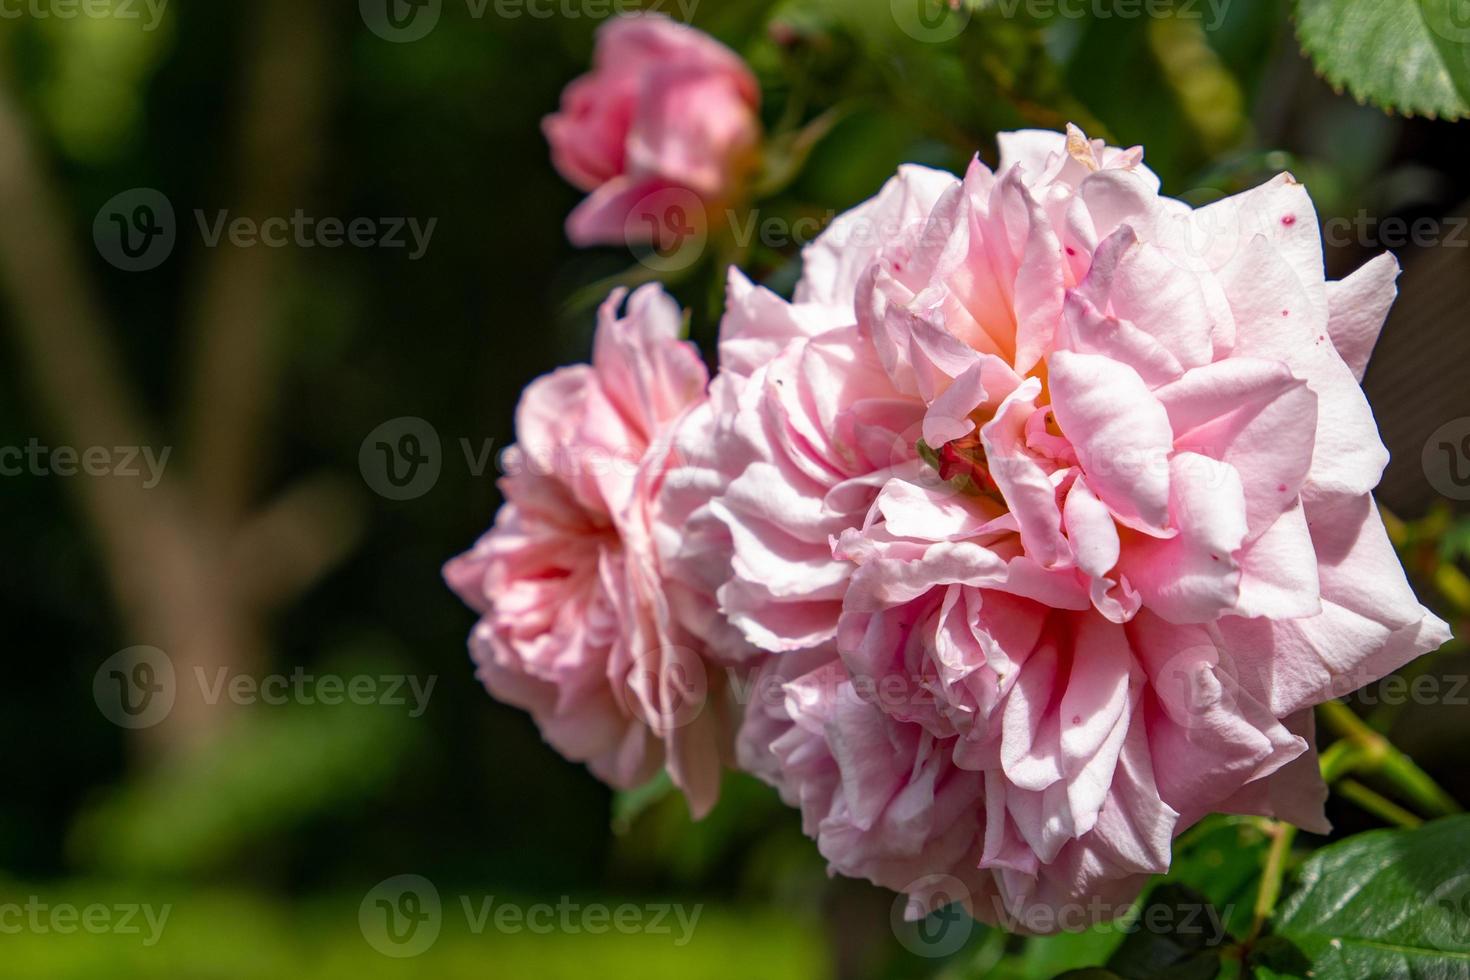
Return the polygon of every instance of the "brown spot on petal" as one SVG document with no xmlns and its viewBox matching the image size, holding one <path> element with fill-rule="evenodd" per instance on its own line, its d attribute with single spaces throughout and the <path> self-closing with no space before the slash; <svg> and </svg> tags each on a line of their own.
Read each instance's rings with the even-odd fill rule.
<svg viewBox="0 0 1470 980">
<path fill-rule="evenodd" d="M 1067 128 L 1066 150 L 1069 155 L 1089 170 L 1094 172 L 1100 169 L 1100 164 L 1096 157 L 1091 142 L 1080 129 L 1073 124 L 1068 123 Z"/>
</svg>

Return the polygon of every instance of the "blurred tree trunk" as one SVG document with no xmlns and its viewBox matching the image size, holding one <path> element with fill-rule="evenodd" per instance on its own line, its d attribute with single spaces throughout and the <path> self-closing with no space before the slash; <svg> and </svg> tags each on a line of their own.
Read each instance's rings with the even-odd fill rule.
<svg viewBox="0 0 1470 980">
<path fill-rule="evenodd" d="M 226 242 L 208 253 L 189 327 L 196 335 L 190 367 L 187 441 L 180 455 L 190 474 L 180 479 L 176 465 L 151 489 L 140 479 L 89 477 L 66 481 L 96 535 L 128 645 L 160 646 L 173 662 L 177 686 L 175 706 L 164 722 L 141 733 L 147 757 L 198 745 L 229 722 L 228 696 L 209 704 L 201 680 L 257 671 L 265 664 L 267 619 L 272 608 L 294 597 L 345 552 L 355 535 L 353 498 L 332 478 L 310 479 L 257 510 L 265 428 L 272 409 L 282 288 L 295 256 L 291 249 L 232 247 Z M 77 223 L 62 200 L 4 78 L 0 90 L 0 275 L 37 400 L 54 439 L 74 447 L 164 447 L 126 374 L 73 232 Z M 325 6 L 318 1 L 269 0 L 247 9 L 253 30 L 235 151 L 240 187 L 228 197 L 250 218 L 289 214 L 304 198 L 316 169 L 326 73 Z M 94 651 L 98 664 L 113 651 Z"/>
</svg>

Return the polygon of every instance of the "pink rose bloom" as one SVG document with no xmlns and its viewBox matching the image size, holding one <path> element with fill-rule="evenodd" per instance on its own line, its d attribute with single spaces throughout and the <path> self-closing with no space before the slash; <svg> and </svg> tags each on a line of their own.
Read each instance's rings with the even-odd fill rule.
<svg viewBox="0 0 1470 980">
<path fill-rule="evenodd" d="M 618 317 L 624 291 L 615 291 L 600 309 L 592 364 L 562 368 L 530 384 L 515 414 L 517 441 L 503 456 L 502 506 L 492 527 L 470 551 L 450 561 L 443 570 L 448 583 L 481 617 L 469 639 L 479 677 L 494 697 L 530 711 L 549 744 L 618 789 L 639 786 L 665 767 L 698 816 L 714 804 L 734 727 L 724 670 L 705 661 L 705 643 L 682 624 L 681 613 L 699 624 L 696 613 L 670 607 L 678 590 L 666 581 L 657 541 L 674 539 L 681 516 L 661 504 L 670 467 L 671 434 L 683 418 L 703 405 L 708 372 L 693 345 L 679 339 L 683 321 L 677 305 L 653 284 L 629 296 L 626 316 Z"/>
<path fill-rule="evenodd" d="M 590 194 L 568 217 L 567 234 L 575 245 L 635 243 L 654 239 L 665 230 L 668 207 L 687 198 L 713 208 L 733 198 L 753 165 L 760 137 L 758 83 L 738 55 L 703 33 L 659 15 L 643 14 L 611 19 L 599 32 L 592 71 L 571 83 L 563 93 L 560 111 L 543 120 L 555 166 L 569 181 Z M 686 214 L 688 221 L 703 220 L 702 214 Z"/>
<path fill-rule="evenodd" d="M 721 443 L 728 488 L 708 505 L 723 526 L 731 576 L 718 590 L 726 616 L 753 644 L 775 652 L 753 689 L 737 748 L 741 764 L 779 787 L 834 870 L 908 893 L 915 916 L 963 888 L 972 914 L 1025 932 L 1073 929 L 1119 914 L 1150 875 L 1167 870 L 1173 837 L 1211 811 L 1272 815 L 1324 832 L 1310 708 L 1370 682 L 1448 640 L 1448 628 L 1418 603 L 1389 544 L 1371 495 L 1388 458 L 1358 382 L 1395 292 L 1396 261 L 1385 254 L 1342 282 L 1325 282 L 1316 211 L 1290 174 L 1200 210 L 1163 197 L 1139 150 L 1112 150 L 1071 130 L 1003 134 L 998 171 L 973 163 L 964 179 L 910 166 L 808 248 L 794 303 L 734 278 L 720 349 L 728 392 L 706 431 Z"/>
</svg>

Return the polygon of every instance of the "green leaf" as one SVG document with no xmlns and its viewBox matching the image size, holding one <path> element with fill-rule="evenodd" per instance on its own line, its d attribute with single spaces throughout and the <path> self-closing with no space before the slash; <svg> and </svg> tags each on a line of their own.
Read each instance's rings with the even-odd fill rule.
<svg viewBox="0 0 1470 980">
<path fill-rule="evenodd" d="M 1356 980 L 1363 977 L 1470 977 L 1470 868 L 1463 858 L 1470 849 L 1470 814 L 1441 819 L 1411 830 L 1387 830 L 1364 833 L 1318 851 L 1301 867 L 1297 886 L 1281 908 L 1273 931 L 1293 943 L 1311 962 L 1315 980 Z"/>
<path fill-rule="evenodd" d="M 1249 955 L 1249 965 L 1258 980 L 1276 980 L 1280 978 L 1307 978 L 1311 969 L 1311 963 L 1297 947 L 1283 936 L 1269 936 L 1262 939 L 1253 946 Z"/>
<path fill-rule="evenodd" d="M 1154 889 L 1125 939 L 1105 965 L 1126 980 L 1213 980 L 1220 972 L 1219 947 L 1227 936 L 1219 914 L 1204 895 L 1184 885 L 1165 882 Z"/>
<path fill-rule="evenodd" d="M 1166 880 L 1193 888 L 1208 898 L 1231 935 L 1242 936 L 1249 930 L 1262 868 L 1265 862 L 1269 841 L 1258 821 L 1247 818 L 1214 816 L 1203 821 L 1176 842 L 1174 858 Z"/>
<path fill-rule="evenodd" d="M 1457 119 L 1470 115 L 1470 5 L 1464 0 L 1296 0 L 1297 38 L 1320 72 L 1331 84 L 1348 90 L 1355 98 L 1408 114 Z"/>
<path fill-rule="evenodd" d="M 1082 932 L 1062 932 L 1052 935 L 1028 938 L 1021 953 L 1015 960 L 1019 976 L 1030 978 L 1063 975 L 1075 980 L 1074 975 L 1083 975 L 1087 969 L 1100 969 L 1095 965 L 1106 961 L 1124 936 L 1114 923 L 1104 923 Z"/>
</svg>

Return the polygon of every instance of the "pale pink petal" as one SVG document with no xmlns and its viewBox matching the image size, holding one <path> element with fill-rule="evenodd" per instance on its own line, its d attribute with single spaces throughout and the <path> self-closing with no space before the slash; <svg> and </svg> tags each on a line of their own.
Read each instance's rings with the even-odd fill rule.
<svg viewBox="0 0 1470 980">
<path fill-rule="evenodd" d="M 1057 351 L 1050 360 L 1050 380 L 1054 410 L 1059 426 L 1075 447 L 1092 489 L 1122 522 L 1134 528 L 1159 530 L 1168 526 L 1170 473 L 1166 462 L 1174 440 L 1167 413 L 1133 368 L 1097 355 Z"/>
<path fill-rule="evenodd" d="M 1229 612 L 1239 599 L 1241 571 L 1235 553 L 1244 542 L 1247 530 L 1244 493 L 1234 467 L 1196 454 L 1182 452 L 1168 463 L 1171 483 L 1170 524 L 1179 532 L 1173 538 L 1161 539 L 1138 534 L 1123 550 L 1118 567 L 1142 596 L 1145 606 L 1172 623 L 1209 622 Z"/>
<path fill-rule="evenodd" d="M 1071 551 L 1062 532 L 1062 520 L 1054 488 L 1047 474 L 1025 446 L 1025 423 L 1030 414 L 1035 411 L 1035 399 L 1040 395 L 1040 383 L 1034 378 L 1026 381 L 1006 398 L 991 421 L 982 427 L 981 435 L 992 475 L 1017 519 L 1028 554 L 1045 567 L 1053 567 L 1071 560 Z"/>
<path fill-rule="evenodd" d="M 728 271 L 725 316 L 721 319 L 719 348 L 721 370 L 747 377 L 773 358 L 792 340 L 812 337 L 851 323 L 851 314 L 838 307 L 812 303 L 788 303 L 764 287 L 753 284 L 738 268 L 731 266 Z"/>
<path fill-rule="evenodd" d="M 1399 263 L 1392 253 L 1385 252 L 1366 263 L 1344 280 L 1326 284 L 1329 313 L 1329 332 L 1334 345 L 1357 379 L 1361 380 L 1390 308 L 1397 295 L 1396 281 L 1400 272 Z"/>
<path fill-rule="evenodd" d="M 1309 479 L 1312 492 L 1357 496 L 1370 491 L 1378 482 L 1388 458 L 1371 411 L 1354 375 L 1338 354 L 1328 334 L 1325 293 L 1318 304 L 1300 284 L 1287 257 L 1260 235 L 1243 246 L 1221 277 L 1235 315 L 1237 327 L 1236 355 L 1280 361 L 1306 382 L 1318 398 L 1318 426 Z"/>
<path fill-rule="evenodd" d="M 1230 464 L 1239 475 L 1246 495 L 1248 524 L 1253 538 L 1294 506 L 1307 477 L 1317 433 L 1317 398 L 1306 384 L 1281 363 L 1244 357 L 1233 357 L 1192 371 L 1154 393 L 1168 412 L 1177 450 L 1198 453 Z"/>
<path fill-rule="evenodd" d="M 572 244 L 582 247 L 601 245 L 630 246 L 657 240 L 664 216 L 658 206 L 665 198 L 663 192 L 671 186 L 657 178 L 618 176 L 600 185 L 576 206 L 566 219 L 566 233 Z M 703 221 L 702 216 L 685 215 L 693 220 Z"/>
<path fill-rule="evenodd" d="M 906 229 L 923 222 L 942 193 L 959 182 L 952 174 L 915 165 L 905 165 L 883 187 L 875 197 L 837 217 L 817 239 L 803 249 L 803 274 L 795 293 L 796 303 L 815 302 L 851 309 L 858 280 L 878 250 Z"/>
<path fill-rule="evenodd" d="M 1243 680 L 1268 699 L 1273 712 L 1282 717 L 1371 683 L 1418 655 L 1436 649 L 1450 638 L 1448 626 L 1418 603 L 1390 544 L 1371 496 L 1353 499 L 1341 498 L 1307 504 L 1306 517 L 1319 558 L 1322 612 L 1310 618 L 1278 621 L 1228 618 L 1218 625 L 1235 653 Z"/>
<path fill-rule="evenodd" d="M 1277 619 L 1298 619 L 1314 616 L 1321 612 L 1321 589 L 1317 568 L 1317 556 L 1302 504 L 1298 503 L 1285 512 L 1268 528 L 1242 549 L 1239 559 L 1241 569 L 1240 594 L 1235 612 L 1241 616 Z"/>
</svg>

